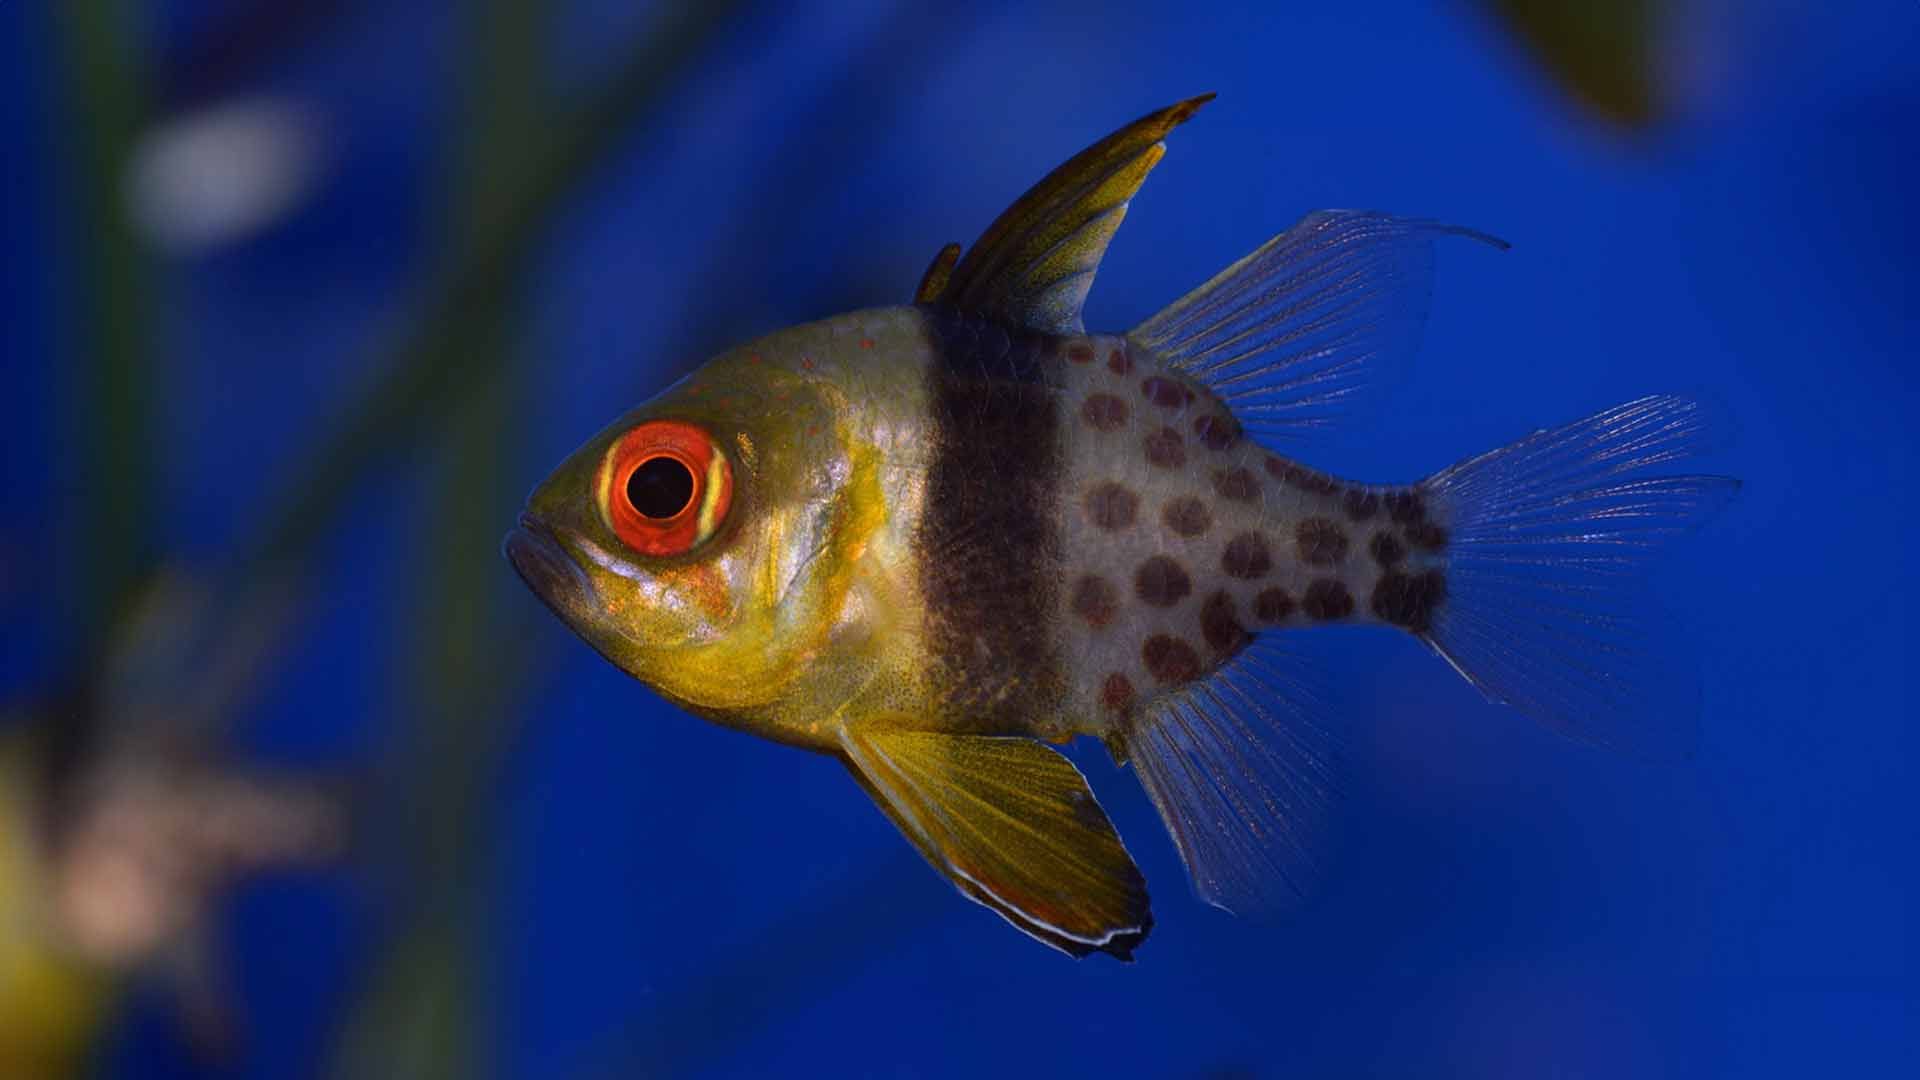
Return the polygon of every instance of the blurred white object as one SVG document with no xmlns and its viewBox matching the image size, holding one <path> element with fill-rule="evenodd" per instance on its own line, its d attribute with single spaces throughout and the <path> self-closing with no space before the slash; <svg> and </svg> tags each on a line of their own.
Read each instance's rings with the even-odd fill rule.
<svg viewBox="0 0 1920 1080">
<path fill-rule="evenodd" d="M 175 254 L 191 254 L 240 241 L 277 221 L 300 204 L 314 188 L 322 165 L 319 125 L 309 113 L 288 102 L 265 98 L 225 102 L 166 120 L 147 133 L 137 147 L 128 174 L 126 195 L 132 220 L 157 247 Z"/>
</svg>

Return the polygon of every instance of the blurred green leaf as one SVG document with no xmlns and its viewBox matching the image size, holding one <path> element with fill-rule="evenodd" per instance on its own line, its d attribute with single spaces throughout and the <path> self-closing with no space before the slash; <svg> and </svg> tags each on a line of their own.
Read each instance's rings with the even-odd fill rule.
<svg viewBox="0 0 1920 1080">
<path fill-rule="evenodd" d="M 143 118 L 144 74 L 135 57 L 124 5 L 106 0 L 73 0 L 51 6 L 60 40 L 66 86 L 62 144 L 70 148 L 69 176 L 75 193 L 73 229 L 79 241 L 79 302 L 71 322 L 79 331 L 71 366 L 73 414 L 70 422 L 78 467 L 74 482 L 78 512 L 73 533 L 82 541 L 79 579 L 69 594 L 80 597 L 76 630 L 88 649 L 105 637 L 113 620 L 124 611 L 148 566 L 156 485 L 152 460 L 149 281 L 149 256 L 131 222 L 124 194 L 125 176 Z"/>
<path fill-rule="evenodd" d="M 484 227 L 459 237 L 429 276 L 428 301 L 417 321 L 398 335 L 375 379 L 335 423 L 328 424 L 281 491 L 287 492 L 243 548 L 243 585 L 274 577 L 303 559 L 368 473 L 452 408 L 498 356 L 463 356 L 451 348 L 466 328 L 506 302 L 528 267 L 554 207 L 659 103 L 661 94 L 700 53 L 700 43 L 725 23 L 741 4 L 718 2 L 665 7 L 662 24 L 627 57 L 604 89 L 575 109 L 541 109 L 542 139 L 526 148 L 522 157 L 483 182 Z"/>
<path fill-rule="evenodd" d="M 483 890 L 473 889 L 491 832 L 486 797 L 511 741 L 514 693 L 528 668 L 526 642 L 505 625 L 496 583 L 502 570 L 492 539 L 512 518 L 518 493 L 509 489 L 522 369 L 512 361 L 524 351 L 516 278 L 545 214 L 688 55 L 690 24 L 681 21 L 641 47 L 604 97 L 586 111 L 587 125 L 551 140 L 544 66 L 547 8 L 534 0 L 491 0 L 477 10 L 466 119 L 453 161 L 447 258 L 474 292 L 469 305 L 439 308 L 405 360 L 416 369 L 378 387 L 351 436 L 362 469 L 383 444 L 406 434 L 391 425 L 410 412 L 443 425 L 427 479 L 419 588 L 414 607 L 409 686 L 403 695 L 413 737 L 397 764 L 416 826 L 397 840 L 416 898 L 334 1058 L 335 1075 L 458 1078 L 485 1075 L 478 1021 L 495 1010 L 488 997 L 490 914 Z M 323 489 L 344 495 L 355 471 L 325 458 Z M 271 557 L 284 557 L 298 545 L 292 532 L 263 545 Z M 325 499 L 296 507 L 282 523 L 330 510 Z"/>
<path fill-rule="evenodd" d="M 1517 36 L 1527 44 L 1552 77 L 1584 105 L 1611 122 L 1629 127 L 1643 127 L 1659 119 L 1664 107 L 1657 83 L 1656 58 L 1663 4 L 1656 0 L 1490 0 L 1491 6 Z"/>
</svg>

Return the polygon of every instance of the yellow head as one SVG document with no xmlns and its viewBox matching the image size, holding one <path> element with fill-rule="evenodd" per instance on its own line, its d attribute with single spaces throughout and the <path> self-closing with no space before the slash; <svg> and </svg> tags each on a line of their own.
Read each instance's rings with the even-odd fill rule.
<svg viewBox="0 0 1920 1080">
<path fill-rule="evenodd" d="M 854 602 L 872 537 L 886 515 L 874 455 L 844 394 L 832 384 L 762 357 L 773 341 L 720 356 L 654 400 L 622 416 L 564 461 L 533 493 L 504 550 L 524 581 L 564 621 L 614 664 L 704 717 L 788 741 L 811 742 L 790 717 L 793 706 L 820 695 L 803 692 L 825 674 L 846 676 L 867 635 L 856 625 L 873 606 Z"/>
</svg>

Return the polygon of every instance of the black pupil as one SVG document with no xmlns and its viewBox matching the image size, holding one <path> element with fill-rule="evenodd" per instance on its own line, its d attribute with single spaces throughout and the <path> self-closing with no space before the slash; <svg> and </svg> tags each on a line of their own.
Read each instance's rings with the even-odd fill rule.
<svg viewBox="0 0 1920 1080">
<path fill-rule="evenodd" d="M 657 519 L 670 518 L 682 512 L 693 498 L 694 478 L 687 466 L 670 457 L 657 457 L 644 462 L 630 474 L 626 488 L 627 497 L 633 508 L 645 517 Z"/>
</svg>

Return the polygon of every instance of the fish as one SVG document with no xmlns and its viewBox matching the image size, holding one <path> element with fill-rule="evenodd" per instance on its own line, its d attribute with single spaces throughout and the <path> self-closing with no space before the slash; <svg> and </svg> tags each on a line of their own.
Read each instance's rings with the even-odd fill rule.
<svg viewBox="0 0 1920 1080">
<path fill-rule="evenodd" d="M 1128 962 L 1154 925 L 1145 879 L 1086 780 L 1058 747 L 1088 736 L 1139 775 L 1203 901 L 1242 914 L 1281 910 L 1311 887 L 1337 778 L 1338 724 L 1289 644 L 1334 625 L 1382 626 L 1423 643 L 1484 693 L 1577 738 L 1638 753 L 1669 750 L 1660 667 L 1635 647 L 1636 603 L 1620 586 L 1660 543 L 1708 518 L 1739 486 L 1729 477 L 1661 473 L 1713 443 L 1715 412 L 1686 397 L 1651 395 L 1524 438 L 1406 485 L 1353 482 L 1302 464 L 1275 448 L 1343 423 L 1409 362 L 1425 318 L 1438 240 L 1506 244 L 1472 229 L 1371 211 L 1316 211 L 1127 332 L 1089 333 L 1081 308 L 1108 245 L 1171 132 L 1213 97 L 1205 94 L 1146 115 L 1076 155 L 1019 198 L 968 249 L 949 243 L 933 258 L 909 304 L 860 310 L 780 330 L 725 351 L 594 435 L 535 488 L 502 547 L 520 577 L 557 617 L 604 657 L 682 709 L 720 725 L 835 758 L 914 847 L 958 890 L 1036 940 L 1077 958 L 1100 952 Z"/>
</svg>

